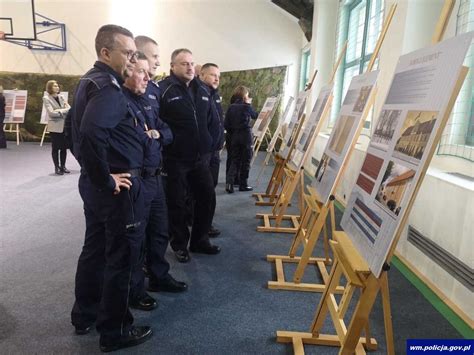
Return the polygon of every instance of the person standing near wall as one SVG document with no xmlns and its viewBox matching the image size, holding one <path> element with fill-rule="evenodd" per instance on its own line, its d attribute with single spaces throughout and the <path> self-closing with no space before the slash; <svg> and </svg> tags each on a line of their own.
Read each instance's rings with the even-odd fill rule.
<svg viewBox="0 0 474 355">
<path fill-rule="evenodd" d="M 133 326 L 133 317 L 129 309 L 129 292 L 132 273 L 139 263 L 144 240 L 145 211 L 141 171 L 144 156 L 142 142 L 136 128 L 138 123 L 130 109 L 122 90 L 123 80 L 132 74 L 136 60 L 136 48 L 132 33 L 123 27 L 112 25 L 105 25 L 100 28 L 95 39 L 95 47 L 98 58 L 92 69 L 81 78 L 75 96 L 72 117 L 73 152 L 82 167 L 79 182 L 79 191 L 84 203 L 86 229 L 84 245 L 78 261 L 75 283 L 75 301 L 71 314 L 71 319 L 77 334 L 87 334 L 95 321 L 100 337 L 100 350 L 107 352 L 137 345 L 149 339 L 153 332 L 149 326 Z"/>
<path fill-rule="evenodd" d="M 221 104 L 221 98 L 218 89 L 220 81 L 220 71 L 218 66 L 213 63 L 207 63 L 202 66 L 199 79 L 207 86 L 210 92 L 210 101 L 213 118 L 212 120 L 213 124 L 211 129 L 211 133 L 213 140 L 212 150 L 210 162 L 210 169 L 214 184 L 215 189 L 218 183 L 220 163 L 220 153 L 224 144 L 224 119 L 223 110 Z M 215 237 L 220 234 L 220 231 L 211 224 L 209 232 L 209 237 Z M 211 223 L 214 216 L 216 207 L 216 197 L 214 193 L 213 203 L 211 207 L 212 216 Z"/>
<path fill-rule="evenodd" d="M 226 113 L 225 122 L 225 126 L 226 130 L 230 136 L 231 146 L 227 149 L 230 150 L 231 163 L 226 178 L 226 190 L 229 194 L 234 192 L 233 185 L 238 172 L 239 175 L 239 191 L 250 191 L 254 189 L 248 185 L 248 179 L 250 168 L 250 164 L 252 156 L 252 144 L 251 119 L 256 119 L 258 114 L 251 106 L 251 99 L 249 96 L 249 89 L 244 86 L 238 86 L 234 91 L 231 101 L 232 102 Z"/>
<path fill-rule="evenodd" d="M 190 50 L 182 48 L 174 51 L 171 57 L 171 75 L 158 83 L 162 91 L 160 102 L 160 117 L 171 127 L 175 141 L 164 149 L 164 167 L 168 175 L 166 192 L 169 210 L 169 222 L 171 241 L 171 246 L 179 262 L 188 262 L 190 258 L 188 250 L 188 241 L 190 251 L 195 253 L 216 254 L 220 252 L 220 248 L 210 243 L 208 234 L 211 224 L 211 210 L 214 187 L 209 165 L 212 148 L 212 138 L 209 132 L 212 117 L 209 110 L 209 97 L 195 78 L 193 58 Z M 188 186 L 195 199 L 194 215 L 191 236 L 185 220 L 185 196 Z"/>
<path fill-rule="evenodd" d="M 43 103 L 48 116 L 48 131 L 50 134 L 52 145 L 52 158 L 55 168 L 55 174 L 58 175 L 71 172 L 65 167 L 68 146 L 64 131 L 65 119 L 71 107 L 60 93 L 60 87 L 56 80 L 49 80 L 46 84 L 46 92 L 43 98 Z"/>
<path fill-rule="evenodd" d="M 3 86 L 0 85 L 0 135 L 0 148 L 7 148 L 5 133 L 3 129 L 3 124 L 5 117 L 5 105 L 6 107 L 5 97 L 3 94 Z"/>
</svg>

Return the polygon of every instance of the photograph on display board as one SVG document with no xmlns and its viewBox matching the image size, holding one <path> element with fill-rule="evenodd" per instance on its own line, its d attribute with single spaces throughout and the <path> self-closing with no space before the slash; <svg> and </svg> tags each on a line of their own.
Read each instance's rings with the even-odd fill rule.
<svg viewBox="0 0 474 355">
<path fill-rule="evenodd" d="M 323 155 L 320 161 L 316 170 L 315 177 L 316 181 L 320 182 L 321 181 L 323 177 L 327 167 L 330 160 L 330 158 L 328 155 L 324 154 Z"/>
<path fill-rule="evenodd" d="M 355 199 L 353 207 L 350 213 L 350 218 L 351 220 L 359 231 L 363 235 L 372 243 L 376 241 L 382 226 L 383 221 L 380 217 L 374 210 L 370 208 L 364 203 L 361 195 L 357 195 Z"/>
<path fill-rule="evenodd" d="M 8 122 L 12 122 L 12 115 L 14 102 L 15 98 L 15 94 L 13 93 L 8 92 L 4 92 L 5 102 L 5 114 L 4 123 Z"/>
<path fill-rule="evenodd" d="M 409 111 L 403 124 L 400 138 L 398 138 L 395 148 L 394 156 L 400 159 L 409 161 L 410 162 L 415 162 L 421 159 L 429 140 L 431 133 L 436 122 L 438 112 L 432 111 Z M 396 152 L 402 153 L 398 155 Z"/>
<path fill-rule="evenodd" d="M 348 115 L 342 115 L 338 120 L 334 129 L 334 133 L 331 136 L 331 140 L 329 143 L 329 149 L 336 153 L 336 154 L 340 155 L 347 141 L 351 131 L 353 127 L 356 122 L 356 117 Z"/>
<path fill-rule="evenodd" d="M 309 147 L 309 146 L 311 142 L 311 136 L 312 138 L 317 127 L 317 125 L 313 125 L 309 134 L 306 138 L 305 142 L 304 140 L 303 152 L 306 152 Z"/>
<path fill-rule="evenodd" d="M 375 199 L 381 204 L 386 211 L 397 216 L 399 215 L 401 208 L 401 203 L 407 189 L 410 185 L 415 175 L 415 171 L 397 163 L 390 161 L 384 174 Z"/>
<path fill-rule="evenodd" d="M 353 111 L 358 112 L 362 112 L 364 109 L 371 92 L 372 88 L 372 86 L 365 86 L 361 88 L 359 92 L 358 97 L 354 106 Z"/>
<path fill-rule="evenodd" d="M 371 144 L 374 148 L 379 149 L 385 151 L 388 149 L 388 145 L 392 139 L 402 110 L 382 110 L 375 129 L 371 140 Z"/>
<path fill-rule="evenodd" d="M 268 119 L 270 117 L 271 111 L 268 111 L 261 113 L 261 120 L 260 124 L 259 124 L 257 129 L 261 132 L 262 131 L 266 128 Z"/>
<path fill-rule="evenodd" d="M 5 116 L 4 123 L 24 123 L 27 101 L 27 96 L 28 92 L 25 90 L 4 90 L 4 95 L 6 104 L 5 109 Z"/>
<path fill-rule="evenodd" d="M 352 89 L 354 90 L 348 90 L 345 97 L 343 102 L 343 106 L 354 104 L 356 102 L 358 95 L 358 90 L 356 89 Z"/>
<path fill-rule="evenodd" d="M 383 159 L 369 153 L 366 156 L 356 183 L 360 187 L 369 194 L 371 194 L 373 190 L 376 180 L 379 174 L 383 164 Z"/>
</svg>

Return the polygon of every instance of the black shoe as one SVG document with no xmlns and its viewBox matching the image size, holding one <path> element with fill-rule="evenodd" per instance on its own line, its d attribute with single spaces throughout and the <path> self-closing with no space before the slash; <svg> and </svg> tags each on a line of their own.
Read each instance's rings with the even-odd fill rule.
<svg viewBox="0 0 474 355">
<path fill-rule="evenodd" d="M 78 335 L 84 335 L 88 334 L 91 330 L 92 326 L 75 326 L 75 333 Z"/>
<path fill-rule="evenodd" d="M 71 172 L 64 166 L 59 169 L 61 169 L 63 173 L 68 174 Z"/>
<path fill-rule="evenodd" d="M 63 175 L 64 173 L 60 167 L 55 167 L 55 174 L 58 175 Z"/>
<path fill-rule="evenodd" d="M 246 185 L 242 185 L 239 187 L 239 191 L 252 191 L 253 189 L 254 188 Z"/>
<path fill-rule="evenodd" d="M 156 308 L 157 307 L 157 303 L 155 299 L 149 295 L 145 293 L 143 296 L 138 299 L 134 300 L 130 300 L 129 304 L 130 308 L 146 311 L 150 311 Z"/>
<path fill-rule="evenodd" d="M 109 352 L 121 349 L 138 345 L 146 341 L 150 338 L 152 334 L 152 329 L 148 326 L 132 326 L 127 334 L 117 339 L 108 339 L 101 336 L 100 341 L 100 350 L 103 352 Z"/>
<path fill-rule="evenodd" d="M 206 244 L 195 247 L 190 247 L 190 251 L 194 253 L 199 253 L 203 254 L 214 255 L 220 253 L 221 250 L 219 246 L 213 245 L 209 243 L 210 244 Z"/>
<path fill-rule="evenodd" d="M 211 226 L 208 232 L 209 237 L 216 237 L 221 234 L 221 231 L 213 226 Z"/>
<path fill-rule="evenodd" d="M 225 191 L 230 194 L 230 193 L 234 193 L 234 189 L 233 184 L 226 184 L 226 186 Z"/>
<path fill-rule="evenodd" d="M 168 292 L 177 293 L 186 291 L 188 287 L 186 283 L 175 280 L 169 273 L 166 277 L 158 280 L 150 280 L 149 282 L 148 291 L 153 292 Z"/>
<path fill-rule="evenodd" d="M 177 259 L 180 263 L 185 263 L 189 262 L 190 258 L 189 254 L 187 250 L 175 250 L 174 253 Z"/>
</svg>

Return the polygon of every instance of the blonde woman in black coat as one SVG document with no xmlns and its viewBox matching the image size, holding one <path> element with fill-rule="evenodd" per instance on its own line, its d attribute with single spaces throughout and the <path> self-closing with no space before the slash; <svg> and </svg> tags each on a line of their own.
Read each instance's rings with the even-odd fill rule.
<svg viewBox="0 0 474 355">
<path fill-rule="evenodd" d="M 59 94 L 60 90 L 59 84 L 54 80 L 49 80 L 46 85 L 46 93 L 43 99 L 43 103 L 48 115 L 48 130 L 50 133 L 52 144 L 52 157 L 55 168 L 55 174 L 60 175 L 71 172 L 65 167 L 68 146 L 64 132 L 64 125 L 66 116 L 71 106 L 66 101 L 63 96 Z"/>
</svg>

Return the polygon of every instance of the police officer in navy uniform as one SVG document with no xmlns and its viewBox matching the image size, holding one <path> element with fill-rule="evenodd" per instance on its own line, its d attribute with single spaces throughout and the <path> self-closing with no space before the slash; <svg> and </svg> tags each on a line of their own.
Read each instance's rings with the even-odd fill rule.
<svg viewBox="0 0 474 355">
<path fill-rule="evenodd" d="M 132 33 L 126 29 L 115 25 L 105 25 L 100 28 L 96 36 L 95 45 L 98 58 L 93 68 L 81 78 L 75 96 L 71 124 L 74 154 L 81 166 L 81 175 L 79 181 L 79 191 L 84 203 L 84 212 L 86 220 L 86 229 L 84 245 L 79 259 L 76 273 L 75 300 L 71 316 L 77 334 L 87 334 L 95 321 L 100 337 L 100 349 L 105 352 L 136 345 L 148 340 L 153 332 L 149 326 L 132 326 L 133 318 L 129 309 L 129 290 L 132 271 L 138 264 L 143 242 L 145 220 L 143 188 L 141 178 L 141 168 L 143 164 L 143 152 L 142 141 L 136 130 L 137 122 L 130 109 L 121 87 L 125 77 L 131 75 L 135 63 L 136 49 Z"/>
<path fill-rule="evenodd" d="M 162 157 L 161 153 L 162 147 L 171 143 L 173 138 L 172 133 L 168 125 L 159 118 L 159 101 L 160 91 L 158 85 L 150 80 L 156 73 L 159 64 L 159 52 L 157 43 L 151 38 L 144 36 L 136 36 L 135 41 L 139 54 L 136 67 L 133 76 L 125 80 L 125 86 L 131 90 L 124 90 L 135 113 L 142 118 L 139 122 L 144 122 L 142 129 L 154 137 L 147 137 L 145 150 L 144 175 L 144 183 L 147 194 L 145 199 L 147 220 L 146 231 L 146 263 L 149 279 L 148 290 L 152 292 L 162 291 L 167 292 L 182 292 L 187 290 L 187 284 L 176 280 L 169 274 L 170 266 L 165 257 L 165 253 L 169 242 L 168 227 L 168 214 L 161 173 Z M 142 268 L 139 268 L 132 279 L 131 296 L 133 300 L 138 298 L 137 308 L 148 308 L 146 302 L 143 305 L 143 300 L 147 298 L 144 289 L 144 274 Z"/>
<path fill-rule="evenodd" d="M 194 65 L 191 51 L 187 49 L 177 49 L 171 55 L 171 75 L 158 83 L 162 91 L 160 102 L 160 116 L 171 128 L 174 138 L 173 143 L 164 148 L 164 167 L 168 175 L 166 191 L 169 211 L 170 244 L 179 262 L 188 262 L 190 258 L 188 251 L 188 242 L 190 252 L 213 255 L 220 252 L 220 247 L 210 244 L 208 233 L 211 225 L 212 215 L 211 209 L 214 192 L 213 180 L 209 168 L 213 140 L 209 131 L 212 124 L 211 106 L 208 94 L 194 77 Z M 194 216 L 191 235 L 186 224 L 185 197 L 188 186 L 195 200 Z"/>
<path fill-rule="evenodd" d="M 210 170 L 213 178 L 214 188 L 217 186 L 218 182 L 220 163 L 220 151 L 222 150 L 224 143 L 224 116 L 221 104 L 221 98 L 218 89 L 217 91 L 220 81 L 220 71 L 218 66 L 213 63 L 206 63 L 201 68 L 199 78 L 209 92 L 211 107 L 211 112 L 213 116 L 212 120 L 213 124 L 210 131 L 213 138 L 213 142 L 210 163 Z M 211 224 L 209 232 L 209 237 L 215 237 L 220 234 L 220 231 Z M 211 209 L 212 213 L 212 217 L 214 217 L 216 205 L 215 193 Z"/>
</svg>

